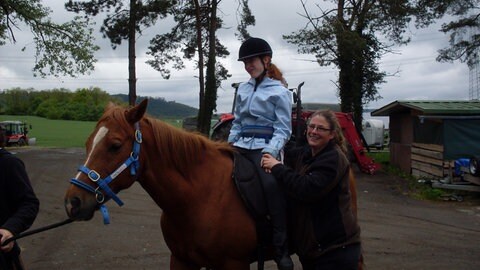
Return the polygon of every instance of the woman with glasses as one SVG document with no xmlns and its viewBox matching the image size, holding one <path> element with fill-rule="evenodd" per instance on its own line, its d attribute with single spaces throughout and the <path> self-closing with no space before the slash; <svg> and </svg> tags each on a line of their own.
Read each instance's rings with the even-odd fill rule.
<svg viewBox="0 0 480 270">
<path fill-rule="evenodd" d="M 360 240 L 360 228 L 357 222 L 356 214 L 351 206 L 351 197 L 349 186 L 350 166 L 347 156 L 347 149 L 340 125 L 335 115 L 331 110 L 315 112 L 308 120 L 306 134 L 308 145 L 304 147 L 292 149 L 286 152 L 285 165 L 281 164 L 278 160 L 265 153 L 262 159 L 262 165 L 264 169 L 274 175 L 286 192 L 292 207 L 292 234 L 295 250 L 299 257 L 304 270 L 357 269 L 361 253 Z"/>
</svg>

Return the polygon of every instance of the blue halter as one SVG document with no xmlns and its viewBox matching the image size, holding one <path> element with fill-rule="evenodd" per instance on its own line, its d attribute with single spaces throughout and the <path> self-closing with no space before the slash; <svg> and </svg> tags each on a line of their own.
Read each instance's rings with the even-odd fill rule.
<svg viewBox="0 0 480 270">
<path fill-rule="evenodd" d="M 89 179 L 97 185 L 97 189 L 75 178 L 70 179 L 70 184 L 71 183 L 88 191 L 95 194 L 96 201 L 100 204 L 100 210 L 103 216 L 104 224 L 109 224 L 110 220 L 107 208 L 104 203 L 106 201 L 105 198 L 112 199 L 120 206 L 124 204 L 111 189 L 109 185 L 117 176 L 127 168 L 130 167 L 130 171 L 131 175 L 136 175 L 139 169 L 139 160 L 140 148 L 142 141 L 142 135 L 139 126 L 138 121 L 135 125 L 135 140 L 133 145 L 133 149 L 130 155 L 115 171 L 105 178 L 102 179 L 99 173 L 83 165 L 77 170 L 87 175 Z"/>
</svg>

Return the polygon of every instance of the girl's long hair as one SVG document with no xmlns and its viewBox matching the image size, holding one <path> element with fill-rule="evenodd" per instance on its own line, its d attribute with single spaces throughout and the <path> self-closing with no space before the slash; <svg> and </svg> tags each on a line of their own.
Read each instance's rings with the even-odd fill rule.
<svg viewBox="0 0 480 270">
<path fill-rule="evenodd" d="M 286 87 L 288 87 L 288 85 L 284 77 L 283 78 L 283 74 L 277 66 L 271 62 L 271 57 L 269 56 L 263 56 L 268 58 L 267 69 L 266 76 L 272 79 L 278 80 L 282 82 L 282 84 Z"/>
</svg>

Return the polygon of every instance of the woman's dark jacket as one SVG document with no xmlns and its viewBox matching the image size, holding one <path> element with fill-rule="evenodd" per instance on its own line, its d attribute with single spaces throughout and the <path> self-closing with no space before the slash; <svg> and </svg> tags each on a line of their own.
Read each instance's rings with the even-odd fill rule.
<svg viewBox="0 0 480 270">
<path fill-rule="evenodd" d="M 23 162 L 18 158 L 2 148 L 0 148 L 0 227 L 9 231 L 16 235 L 28 229 L 33 223 L 39 211 L 39 202 L 33 190 Z"/>
<path fill-rule="evenodd" d="M 360 229 L 357 222 L 356 216 L 351 207 L 351 196 L 349 188 L 350 163 L 339 147 L 331 142 L 316 155 L 312 156 L 311 147 L 296 148 L 286 152 L 285 165 L 279 164 L 272 168 L 272 174 L 283 184 L 292 208 L 291 218 L 292 238 L 296 253 L 301 257 L 308 258 L 315 258 L 332 249 L 354 243 L 360 243 Z"/>
</svg>

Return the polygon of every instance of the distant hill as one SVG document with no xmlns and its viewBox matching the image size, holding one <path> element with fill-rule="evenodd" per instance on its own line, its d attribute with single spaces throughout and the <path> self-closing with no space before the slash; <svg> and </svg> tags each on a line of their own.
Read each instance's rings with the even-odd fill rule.
<svg viewBox="0 0 480 270">
<path fill-rule="evenodd" d="M 175 118 L 183 118 L 191 116 L 196 116 L 198 113 L 198 109 L 173 101 L 167 101 L 163 98 L 146 97 L 138 96 L 137 99 L 137 103 L 147 98 L 149 100 L 147 109 L 147 113 L 151 115 L 156 117 Z M 128 103 L 128 95 L 120 94 L 110 95 L 124 102 Z"/>
</svg>

